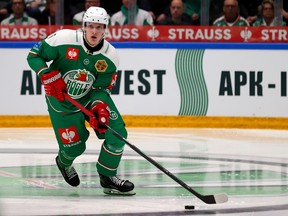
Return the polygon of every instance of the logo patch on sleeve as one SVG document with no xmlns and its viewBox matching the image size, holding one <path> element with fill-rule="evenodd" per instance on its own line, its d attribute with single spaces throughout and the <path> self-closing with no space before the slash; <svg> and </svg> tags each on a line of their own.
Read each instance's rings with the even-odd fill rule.
<svg viewBox="0 0 288 216">
<path fill-rule="evenodd" d="M 99 72 L 105 72 L 107 70 L 108 66 L 107 62 L 105 61 L 107 60 L 99 60 L 95 63 L 95 67 L 98 73 Z"/>
<path fill-rule="evenodd" d="M 59 134 L 62 142 L 64 145 L 67 144 L 71 144 L 79 141 L 80 139 L 78 132 L 76 128 L 76 126 L 72 126 L 68 128 L 59 128 L 58 131 Z"/>
<path fill-rule="evenodd" d="M 75 49 L 75 48 L 68 47 L 66 51 L 66 59 L 74 60 L 78 60 L 79 54 L 79 49 Z"/>
</svg>

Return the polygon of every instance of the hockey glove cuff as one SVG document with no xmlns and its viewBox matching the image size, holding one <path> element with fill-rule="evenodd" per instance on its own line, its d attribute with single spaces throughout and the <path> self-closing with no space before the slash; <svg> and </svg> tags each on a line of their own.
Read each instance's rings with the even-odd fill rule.
<svg viewBox="0 0 288 216">
<path fill-rule="evenodd" d="M 64 92 L 66 91 L 66 84 L 62 78 L 61 74 L 56 70 L 55 70 L 48 73 L 42 75 L 40 78 L 41 81 L 44 86 L 45 91 L 48 96 L 52 96 L 56 98 L 59 102 L 64 101 L 65 97 L 63 93 Z"/>
</svg>

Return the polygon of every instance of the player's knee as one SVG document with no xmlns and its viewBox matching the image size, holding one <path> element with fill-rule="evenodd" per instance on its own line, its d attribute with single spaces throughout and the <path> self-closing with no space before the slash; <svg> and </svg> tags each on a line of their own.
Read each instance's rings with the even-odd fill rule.
<svg viewBox="0 0 288 216">
<path fill-rule="evenodd" d="M 74 157 L 75 158 L 81 155 L 85 152 L 86 148 L 86 145 L 76 145 L 65 149 L 66 154 L 70 156 L 70 157 Z"/>
<path fill-rule="evenodd" d="M 110 135 L 106 136 L 106 138 L 105 142 L 110 145 L 110 146 L 119 150 L 123 149 L 123 148 L 125 144 L 125 142 L 117 137 L 111 133 Z M 118 127 L 116 126 L 113 127 L 113 130 L 118 131 L 116 132 L 122 136 L 122 137 L 126 139 L 127 137 L 127 131 L 125 127 L 123 126 L 125 125 L 119 125 Z"/>
</svg>

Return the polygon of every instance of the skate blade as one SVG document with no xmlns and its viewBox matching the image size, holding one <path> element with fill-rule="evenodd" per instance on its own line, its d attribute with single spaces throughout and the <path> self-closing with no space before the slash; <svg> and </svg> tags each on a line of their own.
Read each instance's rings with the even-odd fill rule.
<svg viewBox="0 0 288 216">
<path fill-rule="evenodd" d="M 136 194 L 133 190 L 128 192 L 122 192 L 115 189 L 109 188 L 103 188 L 103 192 L 108 195 L 113 195 L 118 196 L 116 195 L 121 196 L 132 196 Z"/>
</svg>

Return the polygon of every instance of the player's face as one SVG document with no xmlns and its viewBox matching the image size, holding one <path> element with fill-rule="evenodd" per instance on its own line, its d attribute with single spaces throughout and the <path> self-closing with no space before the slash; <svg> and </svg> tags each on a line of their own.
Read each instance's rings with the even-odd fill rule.
<svg viewBox="0 0 288 216">
<path fill-rule="evenodd" d="M 87 22 L 86 25 L 85 29 L 86 35 L 85 34 L 87 42 L 92 46 L 96 46 L 100 41 L 102 39 L 105 32 L 105 26 L 104 24 L 94 23 Z"/>
</svg>

